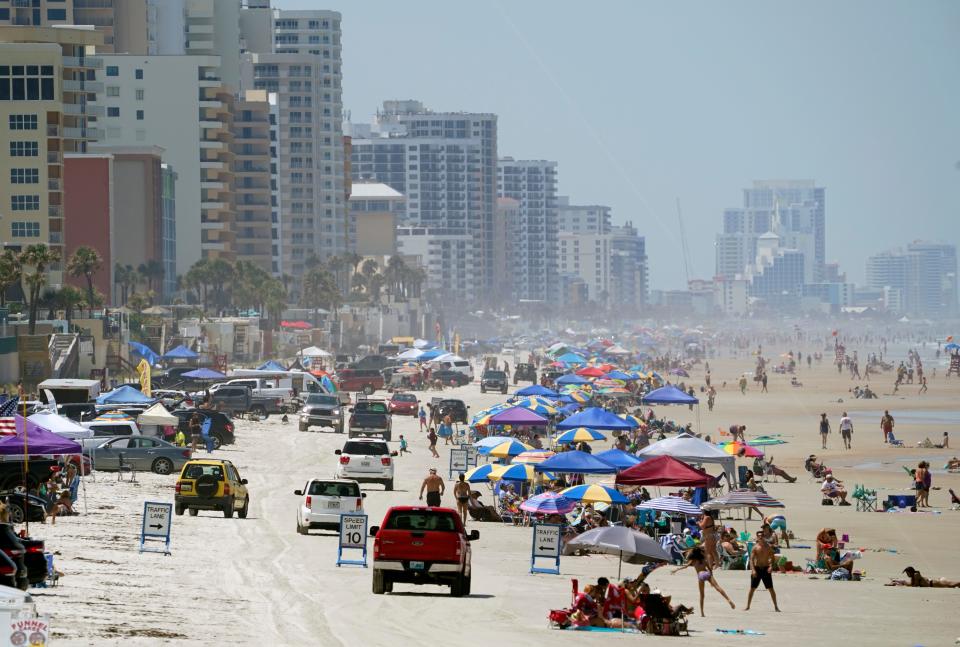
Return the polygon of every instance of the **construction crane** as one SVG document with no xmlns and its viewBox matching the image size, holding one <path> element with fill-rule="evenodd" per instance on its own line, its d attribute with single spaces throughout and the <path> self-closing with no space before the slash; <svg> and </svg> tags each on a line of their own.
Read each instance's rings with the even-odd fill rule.
<svg viewBox="0 0 960 647">
<path fill-rule="evenodd" d="M 679 225 L 683 258 L 686 283 L 689 287 L 690 279 L 690 270 L 688 248 L 682 216 L 679 197 L 677 197 L 676 202 Z"/>
</svg>

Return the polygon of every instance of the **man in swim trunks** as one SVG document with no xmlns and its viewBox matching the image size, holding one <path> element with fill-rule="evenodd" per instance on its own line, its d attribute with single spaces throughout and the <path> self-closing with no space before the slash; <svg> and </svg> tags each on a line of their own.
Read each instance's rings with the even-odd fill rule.
<svg viewBox="0 0 960 647">
<path fill-rule="evenodd" d="M 422 483 L 419 497 L 422 501 L 425 489 L 427 494 L 426 502 L 428 506 L 436 507 L 441 505 L 441 498 L 445 489 L 445 485 L 442 478 L 438 476 L 436 468 L 430 468 L 429 473 Z"/>
<path fill-rule="evenodd" d="M 454 486 L 453 491 L 457 504 L 457 509 L 462 519 L 465 525 L 468 517 L 468 505 L 470 498 L 470 484 L 466 482 L 464 473 L 460 473 L 458 481 Z"/>
<path fill-rule="evenodd" d="M 770 594 L 776 612 L 780 612 L 775 591 L 773 585 L 771 570 L 772 561 L 775 557 L 774 551 L 762 534 L 757 534 L 756 543 L 751 552 L 751 585 L 745 610 L 749 610 L 754 593 L 762 582 Z"/>
</svg>

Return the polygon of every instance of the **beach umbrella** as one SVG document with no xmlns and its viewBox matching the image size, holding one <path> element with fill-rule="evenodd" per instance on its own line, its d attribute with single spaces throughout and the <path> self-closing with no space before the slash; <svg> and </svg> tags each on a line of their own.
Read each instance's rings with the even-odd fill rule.
<svg viewBox="0 0 960 647">
<path fill-rule="evenodd" d="M 548 492 L 531 497 L 520 505 L 521 510 L 535 514 L 566 514 L 573 510 L 576 506 L 576 502 L 554 492 Z"/>
<path fill-rule="evenodd" d="M 226 377 L 223 373 L 209 368 L 200 368 L 195 370 L 183 373 L 182 376 L 186 378 L 197 380 L 213 380 L 222 379 Z"/>
<path fill-rule="evenodd" d="M 534 481 L 537 475 L 532 465 L 528 464 L 513 464 L 509 465 L 496 465 L 487 478 L 492 481 L 500 480 L 509 481 Z"/>
<path fill-rule="evenodd" d="M 585 404 L 589 402 L 591 398 L 591 396 L 582 390 L 571 390 L 561 397 L 568 397 L 574 402 L 578 404 Z"/>
<path fill-rule="evenodd" d="M 525 451 L 513 457 L 511 464 L 536 464 L 542 462 L 556 453 L 549 450 L 532 450 L 530 451 Z"/>
<path fill-rule="evenodd" d="M 786 444 L 786 441 L 772 436 L 759 436 L 747 441 L 747 444 L 751 446 L 765 446 Z"/>
<path fill-rule="evenodd" d="M 524 397 L 531 396 L 544 396 L 554 398 L 558 397 L 558 393 L 552 389 L 536 384 L 535 384 L 522 388 L 515 392 L 515 395 Z"/>
<path fill-rule="evenodd" d="M 683 377 L 690 377 L 688 372 L 681 368 L 674 368 L 669 371 L 670 374 Z"/>
<path fill-rule="evenodd" d="M 514 440 L 508 436 L 488 436 L 490 437 L 483 438 L 475 442 L 473 445 L 479 449 L 491 448 L 509 441 Z"/>
<path fill-rule="evenodd" d="M 637 509 L 646 509 L 691 515 L 701 515 L 702 511 L 700 507 L 680 497 L 672 496 L 662 496 L 648 501 L 637 504 Z"/>
<path fill-rule="evenodd" d="M 629 502 L 625 496 L 614 488 L 595 484 L 574 486 L 561 491 L 560 495 L 573 500 L 594 503 L 625 504 Z"/>
<path fill-rule="evenodd" d="M 472 483 L 481 483 L 489 481 L 489 476 L 494 468 L 499 466 L 493 463 L 489 463 L 472 468 L 465 473 L 465 480 Z"/>
<path fill-rule="evenodd" d="M 747 508 L 758 507 L 785 508 L 784 504 L 775 499 L 765 492 L 748 490 L 733 490 L 726 494 L 706 502 L 701 506 L 704 510 L 725 509 L 746 507 Z"/>
<path fill-rule="evenodd" d="M 742 456 L 750 458 L 755 458 L 764 456 L 764 452 L 761 450 L 746 444 L 743 444 L 738 441 L 730 441 L 719 444 L 725 452 L 731 455 L 740 456 L 742 451 Z"/>
<path fill-rule="evenodd" d="M 646 427 L 647 423 L 641 418 L 631 414 L 624 414 L 619 417 L 639 428 L 642 427 Z"/>
<path fill-rule="evenodd" d="M 133 422 L 134 419 L 121 411 L 117 410 L 109 411 L 101 414 L 92 421 L 94 422 Z"/>
<path fill-rule="evenodd" d="M 949 352 L 960 350 L 960 344 L 954 343 L 956 342 L 952 342 L 945 345 L 944 349 Z"/>
<path fill-rule="evenodd" d="M 598 431 L 584 427 L 580 427 L 563 432 L 554 439 L 557 444 L 564 444 L 605 440 L 606 436 L 602 433 Z"/>
<path fill-rule="evenodd" d="M 507 441 L 490 448 L 489 451 L 484 452 L 482 447 L 480 450 L 481 452 L 497 458 L 504 458 L 514 456 L 534 448 L 531 446 L 513 439 Z"/>
<path fill-rule="evenodd" d="M 556 415 L 559 410 L 555 407 L 553 403 L 540 398 L 531 397 L 520 400 L 514 403 L 514 406 L 525 408 L 538 414 L 544 416 Z"/>
<path fill-rule="evenodd" d="M 627 452 L 614 448 L 594 454 L 595 457 L 619 469 L 626 469 L 641 462 L 641 460 L 636 456 Z"/>
<path fill-rule="evenodd" d="M 611 412 L 595 407 L 591 407 L 566 419 L 558 424 L 557 428 L 563 430 L 581 427 L 607 431 L 629 431 L 636 428 L 636 425 L 623 419 Z"/>
<path fill-rule="evenodd" d="M 577 385 L 582 385 L 589 384 L 589 380 L 585 379 L 585 378 L 575 374 L 567 374 L 569 375 L 564 375 L 556 379 L 555 383 L 560 386 Z"/>
<path fill-rule="evenodd" d="M 576 374 L 582 377 L 591 377 L 595 378 L 603 376 L 605 373 L 605 371 L 598 367 L 593 366 L 589 366 L 576 371 Z"/>
<path fill-rule="evenodd" d="M 614 370 L 604 375 L 605 379 L 625 381 L 630 381 L 635 379 L 632 375 L 618 370 Z"/>
<path fill-rule="evenodd" d="M 623 526 L 602 526 L 585 532 L 569 541 L 567 545 L 595 552 L 616 555 L 620 556 L 620 563 L 617 580 L 620 580 L 622 562 L 626 561 L 633 564 L 654 561 L 670 562 L 671 558 L 657 541 L 645 534 Z"/>
</svg>

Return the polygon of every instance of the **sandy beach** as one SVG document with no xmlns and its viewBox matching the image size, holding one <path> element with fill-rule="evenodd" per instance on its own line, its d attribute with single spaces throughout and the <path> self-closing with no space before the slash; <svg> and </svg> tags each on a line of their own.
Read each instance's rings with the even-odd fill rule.
<svg viewBox="0 0 960 647">
<path fill-rule="evenodd" d="M 173 501 L 174 477 L 137 473 L 137 483 L 118 482 L 114 473 L 98 473 L 85 483 L 87 513 L 30 529 L 57 552 L 57 568 L 65 574 L 58 587 L 35 591 L 38 608 L 51 615 L 57 645 L 182 645 L 200 643 L 251 645 L 409 645 L 430 643 L 467 645 L 588 644 L 685 640 L 616 634 L 588 635 L 548 629 L 547 610 L 569 605 L 572 577 L 584 584 L 617 573 L 616 559 L 607 556 L 563 557 L 560 576 L 528 574 L 531 529 L 493 523 L 470 523 L 482 536 L 474 545 L 472 596 L 462 599 L 449 598 L 446 588 L 399 586 L 393 595 L 373 596 L 370 569 L 336 566 L 337 539 L 333 533 L 296 534 L 294 491 L 311 477 L 332 475 L 345 435 L 300 431 L 273 415 L 265 422 L 238 421 L 237 443 L 215 454 L 232 460 L 249 483 L 252 510 L 246 521 L 211 513 L 173 518 L 172 556 L 136 552 L 143 500 Z M 960 637 L 960 624 L 953 615 L 960 604 L 960 590 L 892 588 L 883 585 L 910 564 L 929 576 L 960 579 L 955 536 L 960 532 L 960 512 L 950 510 L 948 488 L 960 489 L 960 475 L 942 473 L 942 464 L 960 450 L 916 449 L 916 442 L 957 430 L 960 379 L 944 380 L 942 368 L 923 396 L 910 384 L 891 397 L 892 372 L 870 382 L 881 395 L 878 400 L 856 400 L 847 392 L 855 383 L 826 361 L 798 371 L 803 387 L 790 387 L 789 376 L 770 374 L 769 394 L 753 386 L 741 396 L 735 380 L 754 366 L 752 358 L 721 353 L 710 361 L 713 381 L 719 390 L 715 411 L 699 411 L 700 432 L 714 434 L 734 423 L 747 424 L 747 435 L 780 434 L 787 444 L 770 448 L 777 464 L 799 479 L 794 483 L 766 483 L 767 492 L 784 502 L 795 545 L 813 546 L 818 529 L 832 526 L 865 552 L 857 567 L 867 572 L 862 582 L 838 582 L 800 573 L 773 577 L 783 613 L 774 613 L 766 592 L 758 591 L 751 610 L 744 612 L 750 573 L 720 570 L 716 577 L 739 607 L 733 611 L 708 588 L 705 618 L 690 616 L 691 641 L 715 644 L 948 645 Z M 803 471 L 803 458 L 815 452 L 851 490 L 857 482 L 879 490 L 878 496 L 909 492 L 909 478 L 902 469 L 927 458 L 934 468 L 933 510 L 915 514 L 856 512 L 854 507 L 823 507 L 816 482 Z M 387 493 L 379 486 L 364 486 L 371 525 L 376 524 L 390 505 L 413 503 L 429 465 L 446 474 L 449 447 L 439 445 L 440 460 L 432 459 L 414 418 L 394 418 L 394 438 L 404 433 L 413 452 L 398 459 L 396 491 Z M 697 603 L 696 580 L 689 570 L 673 575 L 661 568 L 649 578 L 651 585 L 689 605 Z M 820 412 L 827 412 L 835 431 L 843 410 L 854 418 L 853 451 L 844 451 L 838 433 L 831 434 L 829 449 L 821 452 L 817 424 Z M 502 400 L 472 384 L 443 393 L 466 400 L 473 412 Z M 878 420 L 885 408 L 897 418 L 896 434 L 907 448 L 883 445 Z M 697 425 L 697 411 L 657 408 L 657 415 Z M 784 550 L 795 564 L 814 556 L 812 547 Z M 754 629 L 765 636 L 724 636 L 717 629 Z M 700 364 L 687 382 L 700 386 L 704 378 Z M 936 366 L 931 350 L 920 352 L 929 366 Z M 636 574 L 639 566 L 624 565 L 624 574 Z M 754 533 L 758 525 L 755 518 L 746 525 Z M 726 522 L 742 530 L 742 520 Z M 454 504 L 449 490 L 443 503 Z"/>
</svg>

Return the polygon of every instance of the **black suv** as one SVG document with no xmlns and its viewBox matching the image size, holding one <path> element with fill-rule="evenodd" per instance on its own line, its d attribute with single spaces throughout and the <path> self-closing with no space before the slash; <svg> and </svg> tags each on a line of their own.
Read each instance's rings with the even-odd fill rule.
<svg viewBox="0 0 960 647">
<path fill-rule="evenodd" d="M 529 363 L 518 363 L 515 367 L 513 378 L 513 383 L 516 384 L 520 381 L 528 381 L 534 384 L 537 382 L 537 372 L 535 366 Z"/>
<path fill-rule="evenodd" d="M 500 370 L 488 370 L 483 373 L 480 384 L 481 393 L 485 393 L 489 390 L 500 391 L 501 394 L 506 394 L 508 389 L 508 379 L 505 372 Z"/>
<path fill-rule="evenodd" d="M 440 381 L 443 385 L 450 386 L 463 386 L 469 384 L 470 378 L 466 375 L 460 372 L 446 369 L 443 369 L 430 372 L 430 381 Z"/>
<path fill-rule="evenodd" d="M 214 449 L 219 449 L 221 445 L 229 445 L 235 442 L 233 421 L 226 415 L 220 412 L 206 409 L 178 409 L 171 413 L 179 418 L 178 430 L 182 430 L 189 441 L 190 434 L 189 422 L 194 413 L 199 413 L 202 419 L 208 417 L 212 418 L 210 433 L 213 440 Z"/>
<path fill-rule="evenodd" d="M 443 420 L 444 416 L 450 415 L 452 422 L 466 424 L 468 423 L 468 406 L 462 400 L 456 399 L 442 399 L 436 406 L 435 411 L 439 420 Z"/>
</svg>

